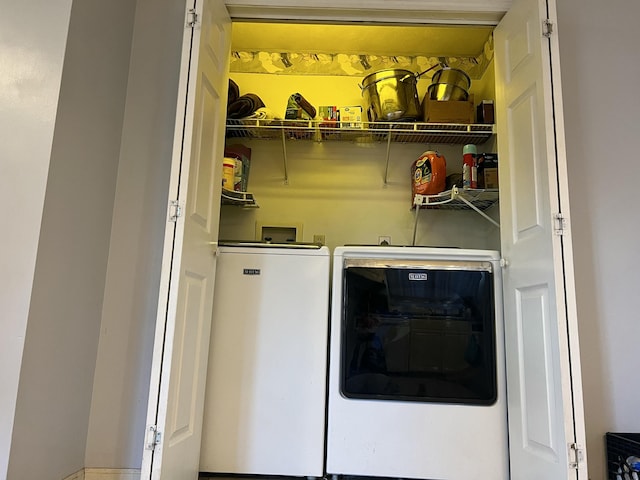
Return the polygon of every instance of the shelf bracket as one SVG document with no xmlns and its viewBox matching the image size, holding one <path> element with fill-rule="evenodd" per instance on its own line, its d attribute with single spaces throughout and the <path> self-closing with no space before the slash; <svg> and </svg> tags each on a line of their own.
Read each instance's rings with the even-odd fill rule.
<svg viewBox="0 0 640 480">
<path fill-rule="evenodd" d="M 414 223 L 412 241 L 412 246 L 416 246 L 417 227 L 420 211 L 420 207 L 416 204 L 415 203 L 414 208 L 415 208 Z"/>
<path fill-rule="evenodd" d="M 435 195 L 424 195 L 418 194 L 414 195 L 413 206 L 415 211 L 413 231 L 412 246 L 415 246 L 416 242 L 419 213 L 422 206 L 432 206 L 445 205 L 458 200 L 462 202 L 468 207 L 480 215 L 495 226 L 500 228 L 500 224 L 492 218 L 486 214 L 471 201 L 464 197 L 464 193 L 459 190 L 455 185 L 451 190 Z"/>
<path fill-rule="evenodd" d="M 286 140 L 285 131 L 283 128 L 281 131 L 281 138 L 283 155 L 284 177 L 284 184 L 288 186 L 288 174 L 287 161 Z"/>
<path fill-rule="evenodd" d="M 487 220 L 495 226 L 499 228 L 500 228 L 500 224 L 479 209 L 469 201 L 462 195 L 458 194 L 457 198 L 462 201 L 468 206 Z"/>
<path fill-rule="evenodd" d="M 386 159 L 386 163 L 384 177 L 384 185 L 386 186 L 388 183 L 388 175 L 389 163 L 390 153 L 391 143 L 392 133 L 388 131 L 387 138 Z"/>
</svg>

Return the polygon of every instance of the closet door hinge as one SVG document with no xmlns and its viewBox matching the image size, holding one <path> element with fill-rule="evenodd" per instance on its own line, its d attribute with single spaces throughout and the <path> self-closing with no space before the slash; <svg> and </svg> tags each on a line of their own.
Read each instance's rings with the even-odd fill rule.
<svg viewBox="0 0 640 480">
<path fill-rule="evenodd" d="M 544 19 L 543 22 L 542 29 L 542 33 L 544 37 L 548 38 L 552 35 L 554 30 L 554 26 L 553 22 L 549 19 Z"/>
<path fill-rule="evenodd" d="M 197 25 L 198 21 L 198 16 L 195 9 L 192 8 L 188 10 L 187 15 L 187 26 L 193 29 Z"/>
<path fill-rule="evenodd" d="M 558 213 L 554 215 L 554 234 L 560 236 L 564 235 L 565 231 L 567 227 L 567 220 L 563 214 L 562 213 Z"/>
<path fill-rule="evenodd" d="M 177 222 L 178 218 L 182 216 L 182 207 L 178 201 L 173 199 L 170 203 L 169 208 L 169 221 L 173 222 Z"/>
<path fill-rule="evenodd" d="M 569 468 L 577 470 L 583 465 L 584 461 L 584 452 L 583 447 L 576 443 L 570 443 L 568 446 L 569 464 Z"/>
<path fill-rule="evenodd" d="M 156 446 L 160 444 L 161 442 L 162 433 L 158 430 L 156 425 L 150 425 L 147 430 L 147 439 L 145 443 L 145 448 L 148 450 L 155 450 Z"/>
</svg>

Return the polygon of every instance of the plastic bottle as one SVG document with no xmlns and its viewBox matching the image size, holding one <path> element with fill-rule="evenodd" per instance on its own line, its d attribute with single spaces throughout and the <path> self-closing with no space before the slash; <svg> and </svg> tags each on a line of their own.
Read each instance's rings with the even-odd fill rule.
<svg viewBox="0 0 640 480">
<path fill-rule="evenodd" d="M 420 194 L 423 195 L 435 195 L 440 193 L 446 189 L 446 160 L 444 156 L 435 151 L 425 151 L 417 160 L 413 162 L 411 169 L 412 180 L 412 195 Z"/>
<path fill-rule="evenodd" d="M 476 159 L 477 149 L 474 144 L 468 144 L 463 147 L 463 188 L 469 189 L 473 189 L 477 188 L 477 170 Z"/>
</svg>

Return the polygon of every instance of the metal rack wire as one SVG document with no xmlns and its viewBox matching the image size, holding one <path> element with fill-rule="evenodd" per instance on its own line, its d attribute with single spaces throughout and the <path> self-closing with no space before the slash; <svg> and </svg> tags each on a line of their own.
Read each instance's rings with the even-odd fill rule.
<svg viewBox="0 0 640 480">
<path fill-rule="evenodd" d="M 415 210 L 415 217 L 413 233 L 413 245 L 415 245 L 419 213 L 421 209 L 473 210 L 494 225 L 499 228 L 500 224 L 484 212 L 499 201 L 499 189 L 460 189 L 454 186 L 451 190 L 444 191 L 436 195 L 414 195 L 413 207 Z"/>
<path fill-rule="evenodd" d="M 387 185 L 390 147 L 394 143 L 482 144 L 494 136 L 494 124 L 457 124 L 409 122 L 330 122 L 319 120 L 229 119 L 226 126 L 226 138 L 234 138 L 280 140 L 282 145 L 285 183 L 288 183 L 287 152 L 286 144 L 288 140 L 303 140 L 321 142 L 332 141 L 373 142 L 386 143 L 386 163 L 384 181 Z"/>
<path fill-rule="evenodd" d="M 245 207 L 257 208 L 258 206 L 256 201 L 252 193 L 228 190 L 223 188 L 221 195 L 221 203 L 224 205 L 231 205 Z"/>
<path fill-rule="evenodd" d="M 284 132 L 284 139 L 291 139 L 321 141 L 337 141 L 368 140 L 372 142 L 386 141 L 389 137 L 393 143 L 419 143 L 480 144 L 486 142 L 494 133 L 494 125 L 486 124 L 443 124 L 412 122 L 330 122 L 319 120 L 281 120 L 259 119 L 227 120 L 227 137 L 232 137 L 262 139 L 281 139 Z"/>
</svg>

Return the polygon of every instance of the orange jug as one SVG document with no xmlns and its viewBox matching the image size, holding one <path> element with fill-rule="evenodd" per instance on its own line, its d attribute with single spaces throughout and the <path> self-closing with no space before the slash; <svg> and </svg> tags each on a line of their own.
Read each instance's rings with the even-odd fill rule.
<svg viewBox="0 0 640 480">
<path fill-rule="evenodd" d="M 438 194 L 446 189 L 446 160 L 444 156 L 435 151 L 425 151 L 417 160 L 413 162 L 411 169 L 412 179 L 412 195 L 420 194 L 423 195 L 433 195 Z"/>
</svg>

